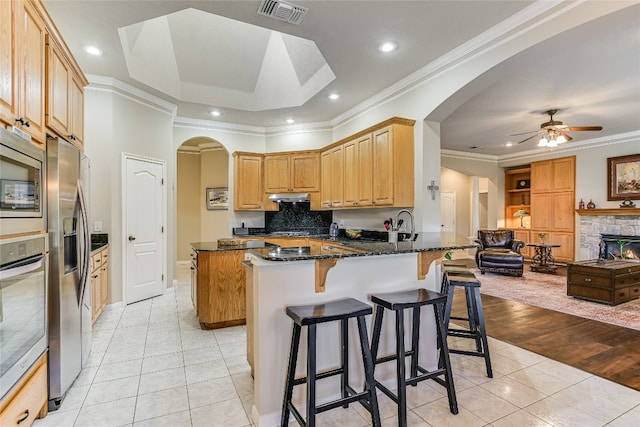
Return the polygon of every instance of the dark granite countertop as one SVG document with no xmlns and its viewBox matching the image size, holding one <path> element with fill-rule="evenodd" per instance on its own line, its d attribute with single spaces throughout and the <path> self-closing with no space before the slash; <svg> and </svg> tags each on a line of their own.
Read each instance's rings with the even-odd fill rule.
<svg viewBox="0 0 640 427">
<path fill-rule="evenodd" d="M 275 245 L 267 243 L 263 241 L 259 240 L 249 240 L 244 241 L 242 245 L 218 245 L 217 241 L 211 242 L 199 242 L 191 243 L 192 248 L 197 251 L 222 251 L 241 250 L 262 248 L 277 247 Z"/>
<path fill-rule="evenodd" d="M 352 240 L 344 238 L 325 238 L 327 245 L 319 246 L 315 245 L 298 248 L 282 248 L 278 250 L 272 247 L 250 249 L 249 252 L 265 260 L 272 261 L 292 261 L 365 256 L 387 255 L 433 251 L 447 251 L 451 250 L 475 248 L 476 244 L 466 237 L 439 233 L 419 233 L 418 239 L 412 242 L 406 241 L 391 243 L 376 241 Z M 319 236 L 308 236 L 317 240 Z"/>
</svg>

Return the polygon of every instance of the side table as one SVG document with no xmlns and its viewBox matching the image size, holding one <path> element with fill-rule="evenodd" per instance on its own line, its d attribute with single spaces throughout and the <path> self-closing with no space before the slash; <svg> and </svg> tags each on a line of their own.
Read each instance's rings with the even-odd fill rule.
<svg viewBox="0 0 640 427">
<path fill-rule="evenodd" d="M 535 251 L 534 255 L 531 259 L 531 271 L 546 273 L 555 273 L 557 268 L 552 254 L 552 248 L 559 248 L 560 244 L 549 244 L 529 243 L 525 246 L 533 247 Z"/>
</svg>

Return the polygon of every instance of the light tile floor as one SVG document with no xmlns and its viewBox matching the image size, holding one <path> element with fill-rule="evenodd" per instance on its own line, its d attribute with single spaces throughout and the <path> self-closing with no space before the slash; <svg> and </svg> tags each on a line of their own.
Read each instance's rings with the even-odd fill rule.
<svg viewBox="0 0 640 427">
<path fill-rule="evenodd" d="M 162 296 L 117 309 L 109 305 L 94 325 L 92 353 L 89 362 L 71 388 L 60 409 L 35 422 L 35 427 L 162 426 L 249 427 L 253 384 L 245 357 L 245 327 L 235 327 L 206 332 L 200 329 L 191 303 L 189 283 L 180 283 Z M 493 380 L 486 377 L 482 359 L 452 354 L 455 385 L 459 404 L 459 415 L 450 414 L 444 388 L 429 380 L 409 389 L 409 426 L 599 426 L 640 427 L 640 392 L 633 390 L 494 339 L 490 339 L 494 374 Z M 355 404 L 346 409 L 336 409 L 320 415 L 320 426 L 369 426 L 369 416 L 360 405 Z M 380 405 L 384 427 L 397 425 L 393 401 L 381 394 Z M 468 345 L 469 340 L 451 341 L 451 345 Z"/>
</svg>

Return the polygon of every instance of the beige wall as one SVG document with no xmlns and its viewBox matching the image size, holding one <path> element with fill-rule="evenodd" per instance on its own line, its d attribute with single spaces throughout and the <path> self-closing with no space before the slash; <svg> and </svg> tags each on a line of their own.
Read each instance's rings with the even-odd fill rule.
<svg viewBox="0 0 640 427">
<path fill-rule="evenodd" d="M 206 210 L 205 196 L 206 188 L 219 187 L 228 187 L 229 161 L 229 156 L 226 150 L 220 149 L 221 150 L 205 151 L 201 152 L 200 177 L 200 190 L 199 195 L 201 216 L 200 221 L 200 241 L 215 241 L 222 237 L 230 237 L 229 214 L 228 210 Z"/>
<path fill-rule="evenodd" d="M 177 246 L 176 250 L 177 260 L 189 260 L 191 250 L 190 243 L 200 241 L 200 193 L 201 157 L 199 153 L 186 153 L 178 152 L 177 157 L 177 172 L 176 199 L 177 219 L 176 242 Z"/>
</svg>

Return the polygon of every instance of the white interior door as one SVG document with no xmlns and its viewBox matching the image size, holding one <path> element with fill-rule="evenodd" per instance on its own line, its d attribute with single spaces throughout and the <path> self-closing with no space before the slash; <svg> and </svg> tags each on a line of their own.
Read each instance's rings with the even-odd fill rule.
<svg viewBox="0 0 640 427">
<path fill-rule="evenodd" d="M 164 224 L 166 192 L 164 184 L 164 163 L 142 159 L 138 159 L 126 156 L 124 160 L 126 173 L 123 194 L 123 204 L 125 227 L 125 236 L 124 240 L 126 261 L 124 290 L 125 302 L 129 304 L 162 294 L 164 289 L 166 246 L 164 236 Z"/>
<path fill-rule="evenodd" d="M 441 231 L 446 232 L 455 233 L 456 229 L 456 196 L 455 192 L 451 191 L 441 191 Z"/>
</svg>

